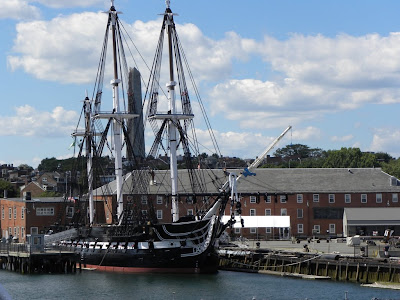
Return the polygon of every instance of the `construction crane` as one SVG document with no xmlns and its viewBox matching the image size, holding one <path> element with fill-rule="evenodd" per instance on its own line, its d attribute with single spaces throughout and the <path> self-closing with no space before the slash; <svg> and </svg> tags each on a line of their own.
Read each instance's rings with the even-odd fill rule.
<svg viewBox="0 0 400 300">
<path fill-rule="evenodd" d="M 239 179 L 243 176 L 255 175 L 255 173 L 250 172 L 259 166 L 264 159 L 271 150 L 285 135 L 285 134 L 293 127 L 289 125 L 264 151 L 261 155 L 256 158 L 255 160 L 249 167 L 245 168 L 243 172 L 238 176 L 236 174 L 232 173 L 229 174 L 229 179 L 223 186 L 221 190 L 226 190 L 229 185 L 231 195 L 230 197 L 231 203 L 230 216 L 231 214 L 230 220 L 223 226 L 223 230 L 228 226 L 232 226 L 236 222 L 235 218 L 234 209 L 239 216 L 242 227 L 244 227 L 244 220 L 241 216 L 241 212 L 242 213 L 240 200 L 238 196 L 237 189 L 237 183 Z"/>
</svg>

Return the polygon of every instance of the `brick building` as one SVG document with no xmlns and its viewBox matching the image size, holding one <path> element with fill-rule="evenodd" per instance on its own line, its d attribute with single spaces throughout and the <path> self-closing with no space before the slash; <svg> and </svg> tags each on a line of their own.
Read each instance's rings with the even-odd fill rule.
<svg viewBox="0 0 400 300">
<path fill-rule="evenodd" d="M 238 182 L 237 188 L 242 204 L 242 216 L 290 216 L 290 228 L 233 228 L 235 234 L 253 238 L 287 238 L 292 235 L 297 237 L 320 236 L 341 236 L 343 232 L 343 216 L 344 208 L 385 207 L 400 207 L 399 199 L 400 187 L 398 179 L 384 172 L 379 168 L 356 168 L 352 169 L 336 168 L 287 168 L 283 169 L 273 168 L 262 168 L 254 170 L 255 176 L 242 177 Z M 168 196 L 169 178 L 165 175 L 165 171 L 156 171 L 153 184 L 149 184 L 148 188 L 149 194 L 142 203 L 144 211 L 150 209 L 150 203 L 160 221 L 171 221 L 170 216 L 171 205 Z M 193 214 L 202 209 L 202 205 L 205 200 L 204 196 L 188 194 L 189 181 L 186 170 L 178 170 L 179 184 L 180 215 Z M 213 191 L 217 194 L 217 186 L 221 186 L 228 178 L 228 174 L 221 169 L 210 172 L 203 170 L 197 170 L 208 186 L 208 191 Z M 133 186 L 133 182 L 126 182 L 124 194 L 129 194 L 128 187 Z M 115 190 L 113 181 L 106 190 Z M 226 215 L 230 215 L 230 204 L 225 211 Z M 239 175 L 241 170 L 228 170 Z M 383 235 L 383 231 L 378 234 Z"/>
<path fill-rule="evenodd" d="M 0 199 L 1 223 L 1 237 L 4 238 L 15 237 L 21 242 L 26 242 L 26 234 L 45 234 L 56 224 L 68 224 L 68 221 L 73 219 L 74 213 L 74 202 L 67 202 L 62 198 L 53 198 L 29 199 L 29 194 L 27 198 L 4 198 Z"/>
</svg>

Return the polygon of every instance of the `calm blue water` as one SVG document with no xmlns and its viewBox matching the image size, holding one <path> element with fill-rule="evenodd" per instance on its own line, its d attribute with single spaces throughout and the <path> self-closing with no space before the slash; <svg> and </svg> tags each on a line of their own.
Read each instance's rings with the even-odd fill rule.
<svg viewBox="0 0 400 300">
<path fill-rule="evenodd" d="M 80 274 L 70 275 L 21 275 L 6 271 L 0 271 L 0 282 L 2 287 L 11 295 L 12 299 L 97 299 L 228 299 L 345 299 L 346 290 L 348 300 L 363 299 L 385 300 L 392 299 L 400 299 L 400 291 L 362 287 L 357 284 L 282 278 L 277 276 L 220 271 L 217 275 L 199 275 L 115 274 L 86 271 Z"/>
</svg>

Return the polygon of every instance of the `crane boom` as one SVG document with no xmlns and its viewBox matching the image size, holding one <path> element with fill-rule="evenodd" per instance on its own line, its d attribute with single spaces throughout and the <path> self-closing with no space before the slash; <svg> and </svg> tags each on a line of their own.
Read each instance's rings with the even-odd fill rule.
<svg viewBox="0 0 400 300">
<path fill-rule="evenodd" d="M 272 148 L 279 142 L 292 127 L 290 124 L 281 134 L 281 135 L 276 138 L 264 151 L 260 156 L 255 159 L 255 161 L 247 168 L 250 172 L 253 169 L 258 167 L 267 155 Z M 228 181 L 223 185 L 222 190 L 224 190 L 228 187 L 229 183 L 229 181 Z M 242 174 L 241 174 L 236 178 L 236 182 L 244 175 Z"/>
<path fill-rule="evenodd" d="M 265 151 L 258 157 L 255 160 L 248 168 L 250 170 L 251 170 L 258 167 L 267 155 L 269 152 L 284 136 L 292 127 L 290 124 L 282 133 L 279 137 L 277 137 L 269 147 L 265 149 Z"/>
</svg>

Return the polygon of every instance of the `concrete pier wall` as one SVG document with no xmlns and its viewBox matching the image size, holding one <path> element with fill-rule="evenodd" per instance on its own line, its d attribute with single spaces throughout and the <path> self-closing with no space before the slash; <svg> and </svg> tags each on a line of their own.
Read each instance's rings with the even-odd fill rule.
<svg viewBox="0 0 400 300">
<path fill-rule="evenodd" d="M 237 251 L 225 249 L 219 252 L 220 258 L 219 263 L 220 269 L 238 271 L 267 273 L 284 276 L 300 277 L 298 275 L 307 275 L 307 278 L 318 279 L 329 279 L 339 281 L 345 281 L 365 283 L 383 282 L 396 283 L 400 283 L 400 264 L 396 261 L 392 261 L 388 259 L 357 257 L 352 257 L 336 255 L 312 254 L 266 251 L 261 250 L 255 251 Z"/>
</svg>

